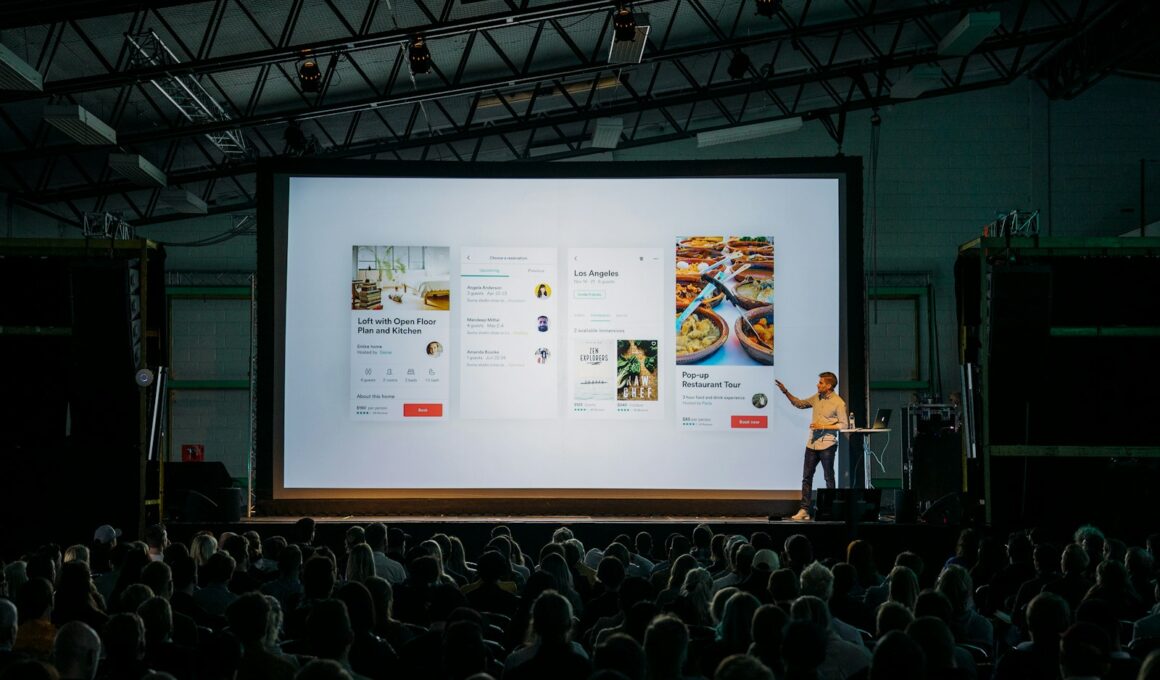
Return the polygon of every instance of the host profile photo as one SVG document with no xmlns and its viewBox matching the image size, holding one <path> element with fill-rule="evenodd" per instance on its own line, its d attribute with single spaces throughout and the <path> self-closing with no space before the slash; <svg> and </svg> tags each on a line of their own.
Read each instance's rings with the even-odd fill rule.
<svg viewBox="0 0 1160 680">
<path fill-rule="evenodd" d="M 551 296 L 551 288 L 545 283 L 541 283 L 536 286 L 535 293 L 536 298 L 547 298 Z"/>
<path fill-rule="evenodd" d="M 768 397 L 763 393 L 757 393 L 752 396 L 752 402 L 753 406 L 759 409 L 766 407 L 768 403 Z"/>
<path fill-rule="evenodd" d="M 537 317 L 537 330 L 540 332 L 547 332 L 549 328 L 549 321 L 547 316 L 542 315 Z"/>
<path fill-rule="evenodd" d="M 433 341 L 428 343 L 426 347 L 426 354 L 432 357 L 437 357 L 441 355 L 443 351 L 442 345 L 437 341 Z"/>
</svg>

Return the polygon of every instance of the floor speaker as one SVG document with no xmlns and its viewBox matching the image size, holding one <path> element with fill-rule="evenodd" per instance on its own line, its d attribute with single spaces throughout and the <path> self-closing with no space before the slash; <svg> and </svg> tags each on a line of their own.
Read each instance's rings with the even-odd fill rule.
<svg viewBox="0 0 1160 680">
<path fill-rule="evenodd" d="M 818 489 L 817 494 L 817 508 L 813 519 L 820 521 L 877 522 L 881 506 L 881 489 Z"/>
</svg>

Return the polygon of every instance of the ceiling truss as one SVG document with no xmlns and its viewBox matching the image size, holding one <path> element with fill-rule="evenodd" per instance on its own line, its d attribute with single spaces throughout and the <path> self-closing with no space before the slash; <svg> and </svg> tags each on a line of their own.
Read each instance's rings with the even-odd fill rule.
<svg viewBox="0 0 1160 680">
<path fill-rule="evenodd" d="M 246 0 L 203 0 L 199 2 L 80 2 L 51 21 L 27 28 L 39 38 L 25 46 L 29 62 L 45 75 L 44 92 L 0 92 L 0 179 L 19 202 L 76 225 L 91 211 L 122 211 L 136 225 L 187 217 L 167 214 L 158 189 L 139 188 L 107 170 L 106 157 L 111 150 L 142 154 L 168 175 L 170 185 L 185 188 L 209 203 L 211 212 L 232 212 L 254 206 L 254 174 L 261 159 L 299 153 L 282 139 L 289 120 L 317 141 L 317 157 L 473 161 L 549 160 L 608 152 L 590 145 L 597 118 L 618 117 L 625 121 L 619 149 L 685 139 L 704 131 L 798 116 L 823 127 L 840 153 L 850 113 L 903 102 L 889 96 L 893 84 L 911 67 L 937 65 L 942 81 L 922 97 L 942 96 L 1005 84 L 1055 59 L 1083 32 L 1086 20 L 1133 6 L 1141 0 L 1070 1 L 1050 0 L 878 2 L 874 0 L 786 0 L 773 19 L 755 18 L 751 0 L 639 0 L 633 10 L 647 16 L 652 28 L 641 64 L 608 64 L 613 1 L 504 2 L 290 0 L 258 13 Z M 118 147 L 91 147 L 65 141 L 36 115 L 50 101 L 99 108 L 103 120 L 118 131 Z M 1000 8 L 1003 25 L 965 58 L 938 55 L 938 41 L 966 12 Z M 165 79 L 197 84 L 221 110 L 221 117 L 181 115 L 151 83 Z M 172 50 L 173 59 L 153 62 L 134 57 L 135 47 L 122 37 L 153 33 Z M 412 77 L 404 48 L 415 35 L 425 36 L 435 64 L 430 74 Z M 298 88 L 297 63 L 308 53 L 323 73 L 319 93 L 304 93 Z M 213 140 L 232 133 L 251 153 L 226 153 Z M 730 77 L 728 67 L 738 53 L 749 59 L 741 77 Z M 194 7 L 201 23 L 186 20 Z"/>
</svg>

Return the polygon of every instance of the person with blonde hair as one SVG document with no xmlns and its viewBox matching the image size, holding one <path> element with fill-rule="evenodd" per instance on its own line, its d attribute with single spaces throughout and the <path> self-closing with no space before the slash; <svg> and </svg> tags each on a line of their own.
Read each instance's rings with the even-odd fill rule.
<svg viewBox="0 0 1160 680">
<path fill-rule="evenodd" d="M 367 543 L 361 543 L 351 547 L 348 555 L 345 573 L 345 581 L 363 583 L 370 577 L 376 575 L 373 551 Z"/>
</svg>

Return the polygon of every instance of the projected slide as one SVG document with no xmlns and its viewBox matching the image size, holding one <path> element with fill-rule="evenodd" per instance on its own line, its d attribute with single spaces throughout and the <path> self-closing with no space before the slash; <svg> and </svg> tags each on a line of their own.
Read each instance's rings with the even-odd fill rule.
<svg viewBox="0 0 1160 680">
<path fill-rule="evenodd" d="M 810 412 L 795 409 L 776 393 L 775 378 L 805 397 L 821 372 L 843 370 L 841 178 L 837 177 L 397 177 L 287 176 L 277 191 L 276 251 L 283 274 L 277 334 L 281 354 L 276 367 L 275 498 L 328 498 L 407 489 L 415 495 L 480 490 L 585 490 L 767 491 L 798 489 Z"/>
</svg>

